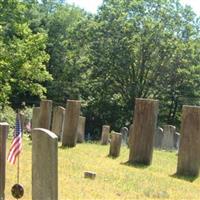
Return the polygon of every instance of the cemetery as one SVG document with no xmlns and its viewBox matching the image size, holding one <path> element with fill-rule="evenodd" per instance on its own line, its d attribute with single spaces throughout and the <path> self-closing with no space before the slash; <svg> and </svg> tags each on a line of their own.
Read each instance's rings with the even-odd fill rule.
<svg viewBox="0 0 200 200">
<path fill-rule="evenodd" d="M 0 200 L 130 200 L 134 199 L 147 200 L 167 199 L 172 200 L 200 200 L 200 11 L 200 1 L 193 0 L 84 0 L 1 0 L 0 5 Z"/>
<path fill-rule="evenodd" d="M 200 137 L 198 133 L 200 122 L 199 116 L 200 108 L 193 106 L 183 106 L 181 126 L 181 137 L 179 138 L 178 149 L 175 145 L 177 141 L 175 127 L 166 124 L 163 128 L 157 127 L 157 120 L 159 101 L 147 99 L 136 99 L 132 131 L 128 133 L 132 135 L 130 142 L 130 135 L 127 134 L 128 129 L 122 128 L 120 133 L 111 131 L 109 125 L 103 125 L 101 140 L 95 142 L 89 141 L 85 141 L 85 123 L 87 119 L 80 115 L 81 107 L 81 102 L 74 100 L 68 100 L 66 104 L 66 108 L 57 107 L 53 108 L 51 100 L 41 100 L 37 115 L 34 108 L 32 122 L 37 122 L 31 132 L 31 138 L 24 134 L 23 137 L 23 150 L 19 158 L 20 171 L 17 174 L 17 168 L 9 165 L 6 161 L 6 148 L 11 140 L 8 134 L 9 130 L 9 124 L 5 122 L 0 122 L 0 136 L 1 152 L 0 157 L 1 161 L 0 165 L 1 179 L 1 199 L 14 199 L 11 195 L 10 189 L 17 179 L 24 188 L 24 196 L 20 199 L 50 199 L 54 200 L 63 199 L 131 199 L 135 198 L 139 199 L 160 198 L 174 199 L 183 198 L 197 198 L 200 193 L 198 189 L 199 181 L 200 156 L 194 152 L 199 152 L 199 143 Z M 78 143 L 78 136 L 80 134 L 82 139 Z M 122 143 L 123 137 L 127 137 L 124 143 Z M 159 147 L 156 143 L 157 139 L 160 142 Z M 161 131 L 164 136 L 160 139 Z M 57 120 L 56 128 L 54 127 Z"/>
</svg>

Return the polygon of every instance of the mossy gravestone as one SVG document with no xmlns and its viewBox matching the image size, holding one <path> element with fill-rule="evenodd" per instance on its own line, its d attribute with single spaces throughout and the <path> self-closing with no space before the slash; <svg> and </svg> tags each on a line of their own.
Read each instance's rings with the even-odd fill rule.
<svg viewBox="0 0 200 200">
<path fill-rule="evenodd" d="M 154 138 L 154 134 L 156 130 L 156 127 L 157 119 L 159 102 L 157 100 L 141 99 L 136 99 L 134 114 L 134 129 L 131 134 L 133 134 L 133 139 L 130 140 L 130 148 L 129 159 L 129 163 L 142 164 L 148 165 L 151 164 L 153 152 Z"/>
<path fill-rule="evenodd" d="M 40 111 L 40 107 L 33 107 L 32 118 L 32 122 L 31 127 L 32 129 L 40 127 L 39 126 L 39 121 Z"/>
<path fill-rule="evenodd" d="M 109 156 L 114 157 L 118 157 L 120 155 L 120 151 L 122 139 L 122 135 L 121 133 L 113 132 L 111 134 L 111 140 L 110 147 Z"/>
<path fill-rule="evenodd" d="M 32 131 L 32 200 L 58 200 L 58 139 L 56 135 L 52 132 L 46 129 L 37 128 L 33 130 Z"/>
<path fill-rule="evenodd" d="M 86 117 L 80 116 L 79 115 L 79 120 L 78 124 L 77 133 L 78 137 L 77 135 L 78 139 L 77 137 L 77 142 L 82 143 L 84 142 L 85 138 L 85 127 Z"/>
<path fill-rule="evenodd" d="M 180 140 L 180 145 L 178 155 L 177 173 L 178 175 L 187 176 L 198 176 L 199 174 L 200 160 L 200 107 L 194 106 L 183 106 L 181 123 Z"/>
</svg>

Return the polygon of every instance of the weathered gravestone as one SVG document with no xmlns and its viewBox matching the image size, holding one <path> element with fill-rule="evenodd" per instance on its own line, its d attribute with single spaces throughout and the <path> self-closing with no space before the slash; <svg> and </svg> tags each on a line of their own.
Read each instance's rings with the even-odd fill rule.
<svg viewBox="0 0 200 200">
<path fill-rule="evenodd" d="M 118 157 L 120 155 L 120 151 L 122 139 L 122 135 L 121 133 L 113 132 L 111 134 L 111 140 L 110 147 L 109 156 L 114 157 Z"/>
<path fill-rule="evenodd" d="M 62 139 L 62 146 L 65 146 L 72 147 L 76 146 L 77 138 L 77 131 L 79 118 L 80 114 L 81 102 L 76 100 L 67 100 L 66 112 L 65 113 L 64 127 Z"/>
<path fill-rule="evenodd" d="M 199 175 L 200 159 L 200 111 L 200 107 L 196 106 L 188 106 L 184 105 L 182 110 L 181 129 L 180 144 L 178 156 L 177 173 L 178 175 L 187 176 L 195 176 Z"/>
<path fill-rule="evenodd" d="M 7 123 L 3 122 L 1 122 L 0 125 L 0 200 L 4 200 L 5 198 L 5 192 L 4 194 L 5 188 L 5 184 L 6 168 L 6 140 L 8 133 L 9 125 Z"/>
<path fill-rule="evenodd" d="M 134 124 L 131 124 L 129 128 L 128 137 L 128 147 L 130 147 L 130 144 L 133 144 L 133 136 Z"/>
<path fill-rule="evenodd" d="M 25 115 L 22 113 L 18 114 L 20 115 L 21 129 L 23 133 L 24 130 L 25 124 Z"/>
<path fill-rule="evenodd" d="M 37 128 L 33 130 L 32 131 L 32 200 L 58 200 L 58 149 L 58 139 L 56 135 L 52 132 L 46 129 Z"/>
<path fill-rule="evenodd" d="M 52 100 L 42 100 L 40 103 L 40 109 L 39 120 L 38 125 L 39 123 L 39 128 L 44 128 L 50 130 L 51 123 L 52 107 Z"/>
<path fill-rule="evenodd" d="M 174 148 L 174 135 L 176 132 L 176 127 L 171 125 L 164 125 L 163 128 L 163 134 L 164 134 L 162 142 L 162 149 L 169 150 L 173 150 Z"/>
<path fill-rule="evenodd" d="M 122 145 L 127 145 L 128 143 L 128 131 L 129 131 L 127 127 L 122 127 L 120 131 L 120 132 L 122 135 Z"/>
<path fill-rule="evenodd" d="M 39 121 L 40 111 L 40 107 L 33 107 L 32 118 L 31 129 L 38 128 L 39 126 Z"/>
<path fill-rule="evenodd" d="M 79 116 L 78 126 L 77 131 L 78 139 L 77 137 L 77 142 L 82 143 L 84 142 L 85 138 L 85 126 L 86 118 L 82 116 Z"/>
<path fill-rule="evenodd" d="M 143 164 L 147 165 L 151 164 L 153 152 L 154 134 L 155 134 L 157 119 L 159 103 L 157 100 L 143 99 L 136 99 L 134 114 L 134 129 L 132 133 L 130 134 L 133 134 L 133 138 L 131 141 L 130 145 L 129 162 L 132 163 L 139 164 Z"/>
<path fill-rule="evenodd" d="M 58 137 L 58 139 L 60 139 L 62 135 L 63 131 L 64 120 L 65 114 L 65 108 L 61 107 L 62 106 L 58 106 L 53 109 L 53 114 L 52 129 L 51 127 L 52 132 L 54 132 Z"/>
<path fill-rule="evenodd" d="M 174 137 L 174 147 L 175 149 L 179 149 L 180 137 L 180 133 L 176 132 L 175 132 Z"/>
<path fill-rule="evenodd" d="M 160 127 L 159 126 L 156 130 L 154 138 L 154 147 L 157 148 L 161 148 L 162 144 L 163 136 L 164 138 L 163 129 Z"/>
<path fill-rule="evenodd" d="M 103 125 L 102 128 L 101 143 L 103 145 L 107 145 L 109 141 L 110 128 L 111 127 L 107 125 Z"/>
</svg>

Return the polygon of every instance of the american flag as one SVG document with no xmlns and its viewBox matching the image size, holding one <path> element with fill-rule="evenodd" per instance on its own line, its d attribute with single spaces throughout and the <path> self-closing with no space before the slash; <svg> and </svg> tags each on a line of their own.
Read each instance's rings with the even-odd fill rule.
<svg viewBox="0 0 200 200">
<path fill-rule="evenodd" d="M 14 136 L 11 146 L 8 156 L 8 161 L 12 164 L 14 165 L 16 161 L 17 156 L 20 154 L 22 147 L 22 131 L 20 119 L 19 114 L 17 114 L 16 120 L 16 124 L 14 132 Z"/>
</svg>

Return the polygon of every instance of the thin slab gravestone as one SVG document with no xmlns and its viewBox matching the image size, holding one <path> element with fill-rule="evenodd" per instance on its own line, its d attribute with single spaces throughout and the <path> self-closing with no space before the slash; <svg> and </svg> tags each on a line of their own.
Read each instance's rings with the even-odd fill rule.
<svg viewBox="0 0 200 200">
<path fill-rule="evenodd" d="M 199 174 L 200 160 L 200 153 L 199 155 L 200 149 L 200 107 L 198 106 L 188 106 L 184 105 L 182 109 L 181 127 L 180 134 L 181 132 L 180 141 L 180 145 L 178 154 L 177 173 L 178 175 L 185 176 L 198 176 Z"/>
<path fill-rule="evenodd" d="M 150 165 L 151 163 L 153 154 L 154 136 L 156 128 L 158 111 L 159 103 L 160 102 L 156 100 L 146 99 L 136 99 L 135 105 L 134 116 L 134 129 L 132 133 L 134 138 L 130 141 L 134 142 L 130 144 L 129 163 L 137 164 Z"/>
<path fill-rule="evenodd" d="M 4 122 L 1 122 L 0 125 L 0 200 L 5 200 L 5 186 L 6 170 L 6 140 L 8 135 L 9 127 L 8 123 Z"/>
<path fill-rule="evenodd" d="M 133 136 L 134 124 L 133 123 L 129 126 L 128 139 L 128 147 L 130 147 L 130 144 L 133 144 Z"/>
<path fill-rule="evenodd" d="M 58 200 L 58 139 L 56 135 L 52 132 L 46 129 L 38 128 L 32 130 L 32 200 Z"/>
<path fill-rule="evenodd" d="M 40 103 L 40 108 L 39 123 L 38 121 L 39 127 L 37 128 L 42 128 L 50 130 L 51 123 L 52 109 L 52 100 L 42 100 Z"/>
<path fill-rule="evenodd" d="M 122 127 L 120 131 L 120 132 L 122 135 L 122 145 L 124 145 L 124 146 L 128 144 L 128 131 L 129 131 L 127 127 Z"/>
<path fill-rule="evenodd" d="M 164 136 L 163 129 L 160 127 L 159 126 L 156 130 L 155 136 L 154 139 L 154 147 L 160 149 L 162 146 L 162 141 Z"/>
<path fill-rule="evenodd" d="M 101 143 L 101 145 L 107 145 L 109 142 L 110 126 L 108 125 L 103 125 L 102 128 Z"/>
<path fill-rule="evenodd" d="M 60 139 L 62 135 L 63 131 L 64 123 L 65 112 L 65 108 L 64 108 L 60 106 L 56 106 L 53 110 L 53 114 L 52 129 L 51 127 L 52 132 L 56 134 L 58 137 L 58 139 Z"/>
<path fill-rule="evenodd" d="M 77 137 L 77 142 L 82 143 L 84 142 L 85 138 L 85 127 L 86 117 L 80 116 L 79 115 L 79 119 L 77 131 L 78 139 Z"/>
<path fill-rule="evenodd" d="M 32 118 L 31 129 L 38 128 L 39 128 L 39 121 L 40 111 L 40 107 L 33 107 Z"/>
<path fill-rule="evenodd" d="M 176 132 L 176 127 L 171 125 L 164 125 L 163 128 L 163 132 L 164 136 L 162 142 L 162 149 L 169 150 L 174 150 L 174 135 Z"/>
<path fill-rule="evenodd" d="M 77 139 L 77 134 L 78 122 L 80 114 L 81 102 L 76 100 L 67 100 L 67 102 L 65 114 L 64 127 L 62 139 L 62 146 L 73 147 L 77 146 L 76 145 Z"/>
<path fill-rule="evenodd" d="M 120 151 L 122 139 L 122 135 L 121 133 L 113 132 L 111 134 L 111 140 L 110 147 L 109 156 L 116 158 L 117 157 L 120 155 Z"/>
</svg>

